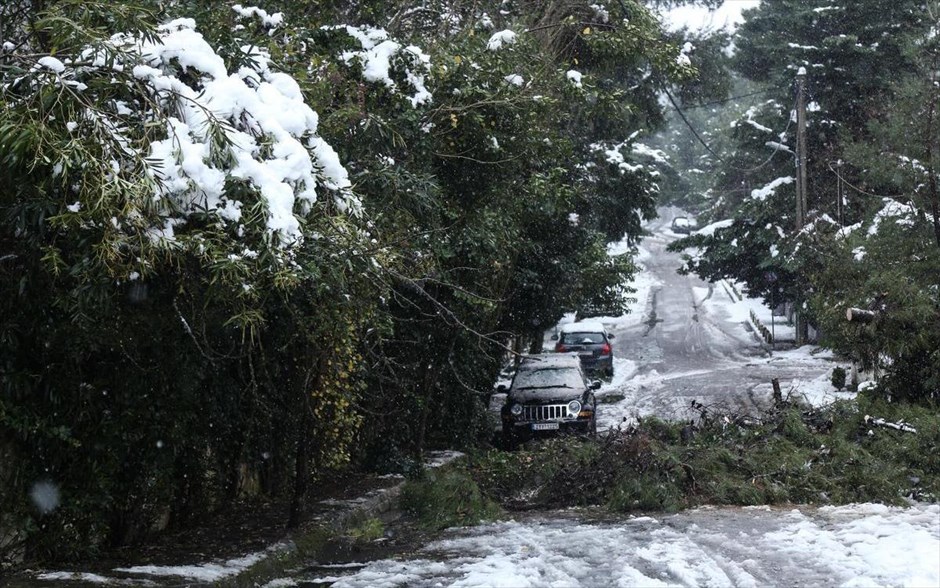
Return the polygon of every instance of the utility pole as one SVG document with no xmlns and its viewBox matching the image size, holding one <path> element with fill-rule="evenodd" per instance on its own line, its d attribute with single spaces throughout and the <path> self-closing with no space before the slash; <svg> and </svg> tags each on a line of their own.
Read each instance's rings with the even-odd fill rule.
<svg viewBox="0 0 940 588">
<path fill-rule="evenodd" d="M 807 205 L 806 182 L 806 115 L 805 92 L 806 71 L 804 67 L 800 67 L 796 77 L 797 96 L 796 101 L 796 117 L 797 129 L 796 134 L 796 166 L 797 170 L 796 185 L 796 231 L 800 232 L 806 223 Z"/>
<path fill-rule="evenodd" d="M 797 120 L 796 155 L 796 233 L 800 233 L 806 222 L 808 200 L 807 196 L 806 175 L 807 152 L 806 137 L 806 114 L 805 93 L 806 71 L 805 67 L 800 67 L 796 76 L 796 116 Z M 798 347 L 805 344 L 808 334 L 807 325 L 803 317 L 801 308 L 795 308 L 795 342 Z"/>
<path fill-rule="evenodd" d="M 842 160 L 840 159 L 837 163 L 837 167 L 838 171 L 837 176 L 837 219 L 840 227 L 844 227 L 844 192 L 842 176 Z"/>
</svg>

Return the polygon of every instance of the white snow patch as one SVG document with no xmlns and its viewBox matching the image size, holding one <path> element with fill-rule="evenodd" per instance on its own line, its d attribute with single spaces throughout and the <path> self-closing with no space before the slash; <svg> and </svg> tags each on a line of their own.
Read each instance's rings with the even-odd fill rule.
<svg viewBox="0 0 940 588">
<path fill-rule="evenodd" d="M 426 545 L 422 551 L 434 557 L 374 561 L 352 575 L 310 579 L 315 582 L 334 582 L 337 588 L 410 585 L 468 587 L 617 586 L 761 586 L 778 584 L 781 578 L 802 585 L 819 582 L 840 586 L 937 586 L 940 579 L 940 506 L 935 504 L 898 508 L 869 504 L 785 511 L 762 508 L 744 509 L 701 508 L 670 516 L 668 526 L 646 517 L 592 524 L 566 519 L 537 519 L 524 522 L 509 521 L 450 531 L 441 539 Z"/>
<path fill-rule="evenodd" d="M 491 36 L 487 44 L 487 49 L 491 51 L 496 51 L 501 49 L 505 46 L 515 44 L 517 35 L 514 31 L 506 29 L 507 30 L 499 31 Z"/>
<path fill-rule="evenodd" d="M 709 224 L 693 233 L 699 235 L 710 236 L 714 235 L 715 231 L 732 226 L 734 222 L 734 219 L 726 219 Z"/>
<path fill-rule="evenodd" d="M 792 183 L 796 180 L 790 176 L 781 177 L 774 180 L 761 188 L 757 189 L 751 191 L 751 198 L 762 201 L 774 193 L 779 186 Z"/>
<path fill-rule="evenodd" d="M 61 581 L 82 582 L 96 584 L 108 584 L 115 583 L 114 579 L 93 573 L 83 572 L 55 571 L 57 572 L 47 572 L 36 575 L 37 579 L 47 581 Z"/>
<path fill-rule="evenodd" d="M 767 533 L 762 540 L 777 546 L 780 553 L 790 557 L 823 562 L 841 577 L 838 583 L 844 586 L 867 586 L 882 585 L 905 586 L 940 586 L 940 504 L 918 505 L 908 508 L 887 507 L 883 505 L 864 504 L 839 507 L 824 507 L 818 510 L 823 520 L 800 515 L 795 517 L 795 522 L 776 532 Z"/>
<path fill-rule="evenodd" d="M 269 15 L 266 11 L 255 6 L 245 7 L 239 4 L 232 5 L 232 8 L 241 18 L 249 18 L 256 16 L 260 19 L 265 27 L 272 28 L 282 25 L 285 17 L 280 12 Z"/>
<path fill-rule="evenodd" d="M 152 565 L 136 566 L 124 568 L 115 568 L 114 571 L 136 574 L 164 577 L 181 577 L 197 581 L 214 582 L 239 573 L 264 559 L 268 554 L 264 552 L 257 552 L 246 556 L 217 563 L 206 563 L 194 565 L 160 566 Z"/>
<path fill-rule="evenodd" d="M 570 70 L 566 72 L 566 77 L 574 86 L 578 88 L 582 88 L 582 73 L 576 70 Z"/>
<path fill-rule="evenodd" d="M 54 57 L 50 56 L 45 56 L 40 58 L 37 62 L 40 65 L 55 72 L 55 73 L 60 74 L 65 71 L 65 65 L 58 59 Z"/>
<path fill-rule="evenodd" d="M 632 147 L 632 152 L 635 154 L 650 157 L 656 162 L 662 164 L 669 164 L 669 157 L 661 150 L 651 148 L 644 144 L 640 143 L 634 143 Z"/>
<path fill-rule="evenodd" d="M 890 198 L 883 198 L 883 206 L 876 214 L 868 230 L 868 235 L 874 235 L 878 233 L 881 223 L 887 219 L 894 219 L 896 224 L 904 226 L 912 226 L 918 210 L 911 204 L 905 204 Z"/>
<path fill-rule="evenodd" d="M 359 42 L 362 50 L 342 52 L 341 58 L 346 64 L 359 63 L 362 68 L 364 79 L 369 82 L 381 83 L 394 93 L 398 93 L 398 86 L 391 76 L 392 66 L 400 66 L 404 71 L 406 81 L 411 85 L 413 92 L 407 96 L 413 107 L 430 103 L 433 97 L 426 87 L 426 77 L 430 71 L 430 57 L 419 48 L 413 45 L 405 47 L 389 38 L 388 34 L 384 29 L 369 27 L 355 27 L 347 25 L 342 27 L 323 27 L 327 30 L 344 30 Z"/>
</svg>

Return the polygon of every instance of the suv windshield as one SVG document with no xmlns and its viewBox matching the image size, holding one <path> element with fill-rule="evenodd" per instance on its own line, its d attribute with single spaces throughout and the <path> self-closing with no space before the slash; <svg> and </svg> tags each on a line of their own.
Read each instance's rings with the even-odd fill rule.
<svg viewBox="0 0 940 588">
<path fill-rule="evenodd" d="M 570 333 L 563 333 L 561 336 L 561 342 L 571 344 L 587 344 L 585 343 L 598 344 L 604 342 L 604 338 L 602 333 L 590 332 L 584 333 L 572 332 Z"/>
<path fill-rule="evenodd" d="M 569 367 L 548 367 L 523 370 L 517 374 L 512 387 L 517 390 L 524 389 L 553 388 L 555 387 L 584 388 L 584 382 L 579 370 Z"/>
</svg>

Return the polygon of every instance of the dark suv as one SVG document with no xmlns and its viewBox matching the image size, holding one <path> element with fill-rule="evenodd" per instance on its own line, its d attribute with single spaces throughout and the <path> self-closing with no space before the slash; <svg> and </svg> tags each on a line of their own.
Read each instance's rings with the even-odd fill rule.
<svg viewBox="0 0 940 588">
<path fill-rule="evenodd" d="M 513 378 L 501 414 L 504 443 L 510 448 L 520 441 L 534 437 L 566 432 L 596 434 L 596 402 L 593 391 L 600 387 L 600 381 L 588 382 L 577 354 L 541 354 L 523 357 Z M 505 386 L 500 386 L 497 390 L 506 391 Z"/>
<path fill-rule="evenodd" d="M 615 336 L 607 332 L 603 324 L 597 321 L 581 321 L 562 325 L 559 334 L 552 337 L 553 340 L 558 340 L 554 351 L 563 353 L 572 352 L 577 353 L 585 370 L 589 373 L 597 373 L 607 377 L 613 377 L 613 351 L 610 342 Z"/>
</svg>

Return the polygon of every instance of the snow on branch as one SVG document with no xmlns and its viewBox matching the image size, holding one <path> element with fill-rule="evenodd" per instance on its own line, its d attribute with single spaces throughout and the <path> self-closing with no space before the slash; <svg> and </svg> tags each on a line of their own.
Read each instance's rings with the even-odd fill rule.
<svg viewBox="0 0 940 588">
<path fill-rule="evenodd" d="M 257 191 L 266 206 L 267 228 L 285 246 L 302 240 L 301 221 L 317 200 L 318 186 L 333 191 L 336 205 L 342 211 L 358 210 L 359 203 L 349 192 L 349 177 L 333 148 L 317 135 L 318 115 L 305 102 L 298 83 L 289 75 L 271 70 L 269 56 L 263 49 L 244 47 L 247 64 L 230 76 L 224 61 L 206 42 L 191 19 L 179 19 L 159 27 L 155 40 L 127 38 L 124 47 L 139 54 L 141 62 L 133 66 L 133 76 L 145 85 L 168 112 L 175 113 L 165 119 L 167 137 L 149 144 L 150 173 L 158 180 L 157 199 L 170 198 L 185 217 L 205 210 L 228 222 L 240 222 L 244 203 L 227 189 L 229 179 L 243 180 Z M 172 224 L 160 233 L 160 238 L 173 238 Z"/>
<path fill-rule="evenodd" d="M 752 190 L 750 196 L 756 200 L 762 201 L 774 194 L 777 188 L 782 185 L 793 183 L 795 179 L 791 176 L 784 176 L 776 179 L 761 188 Z"/>
<path fill-rule="evenodd" d="M 272 29 L 283 24 L 283 13 L 279 12 L 269 15 L 266 11 L 255 6 L 245 7 L 239 4 L 236 4 L 231 7 L 241 18 L 247 18 L 258 17 L 266 28 Z"/>
<path fill-rule="evenodd" d="M 513 30 L 506 30 L 500 31 L 492 35 L 487 44 L 487 49 L 491 51 L 497 51 L 501 49 L 505 46 L 515 44 L 517 35 Z"/>
<path fill-rule="evenodd" d="M 878 233 L 882 222 L 888 219 L 894 219 L 895 223 L 902 226 L 910 226 L 914 225 L 917 211 L 913 204 L 906 204 L 890 198 L 883 198 L 883 206 L 875 215 L 868 230 L 868 235 L 874 235 Z"/>
<path fill-rule="evenodd" d="M 341 54 L 342 61 L 348 65 L 355 63 L 361 65 L 363 78 L 369 82 L 382 84 L 394 93 L 398 93 L 398 84 L 393 80 L 392 72 L 397 69 L 404 72 L 405 81 L 411 86 L 413 92 L 407 96 L 413 107 L 430 103 L 433 97 L 425 85 L 426 77 L 430 72 L 430 57 L 414 45 L 404 46 L 390 39 L 387 33 L 383 28 L 344 26 L 323 26 L 323 30 L 342 30 L 359 42 L 360 49 L 347 51 Z"/>
</svg>

